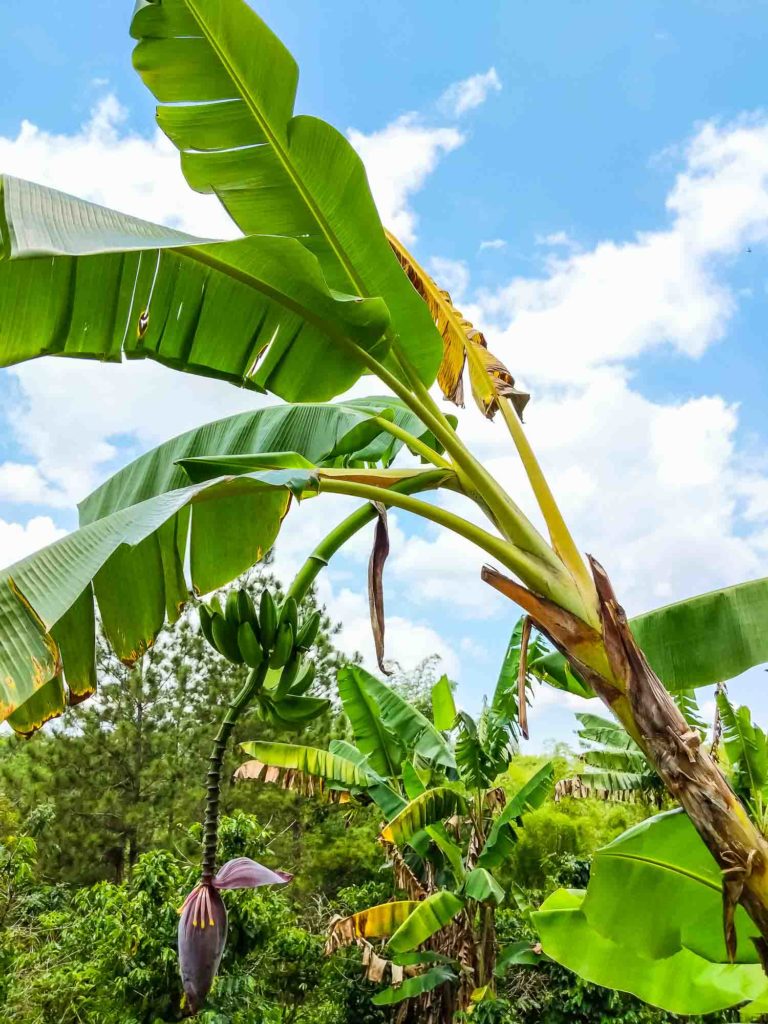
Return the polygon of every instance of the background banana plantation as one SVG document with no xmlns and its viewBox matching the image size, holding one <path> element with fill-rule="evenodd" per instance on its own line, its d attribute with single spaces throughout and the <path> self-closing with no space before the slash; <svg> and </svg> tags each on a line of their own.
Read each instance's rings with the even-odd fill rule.
<svg viewBox="0 0 768 1024">
<path fill-rule="evenodd" d="M 190 188 L 217 196 L 241 234 L 222 242 L 152 224 L 5 174 L 0 180 L 0 366 L 51 356 L 112 361 L 146 359 L 273 397 L 271 404 L 185 432 L 137 458 L 80 501 L 78 530 L 0 572 L 0 709 L 11 730 L 0 745 L 0 936 L 2 1020 L 25 1022 L 165 1022 L 191 1015 L 214 1022 L 495 1021 L 753 1019 L 768 1011 L 768 742 L 747 709 L 729 701 L 727 681 L 768 659 L 768 580 L 742 582 L 628 619 L 605 565 L 580 551 L 525 434 L 522 418 L 529 398 L 475 327 L 380 220 L 361 160 L 344 136 L 322 120 L 294 111 L 298 69 L 289 52 L 245 0 L 139 0 L 130 21 L 135 69 L 157 101 L 157 124 L 177 149 Z M 388 508 L 420 518 L 476 546 L 476 570 L 506 610 L 506 656 L 475 717 L 458 705 L 452 683 L 428 661 L 416 675 L 387 675 L 385 566 L 389 551 Z M 318 609 L 314 582 L 340 549 L 374 523 L 367 583 L 378 675 L 334 649 L 334 608 Z M 595 710 L 581 715 L 580 750 L 537 759 L 519 753 L 533 682 L 592 700 Z M 329 530 L 289 581 L 269 576 L 269 556 L 299 502 L 325 502 L 329 493 L 355 499 L 355 510 Z M 512 494 L 467 447 L 445 402 L 463 405 L 465 395 L 517 453 L 528 490 Z M 717 719 L 704 722 L 694 691 L 717 683 Z M 533 502 L 540 530 L 521 508 Z"/>
</svg>

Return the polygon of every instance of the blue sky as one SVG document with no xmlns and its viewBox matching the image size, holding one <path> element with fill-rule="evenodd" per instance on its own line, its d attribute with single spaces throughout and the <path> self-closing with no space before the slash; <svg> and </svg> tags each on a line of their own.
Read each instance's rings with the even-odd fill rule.
<svg viewBox="0 0 768 1024">
<path fill-rule="evenodd" d="M 255 7 L 291 48 L 302 69 L 298 109 L 330 120 L 349 134 L 365 159 L 380 209 L 485 330 L 493 347 L 533 392 L 528 427 L 580 543 L 607 564 L 631 612 L 766 572 L 768 548 L 768 469 L 766 465 L 768 148 L 763 38 L 767 3 L 754 0 L 626 4 L 603 2 L 524 4 L 488 0 L 481 4 L 263 1 Z M 129 3 L 85 0 L 75 9 L 43 0 L 34 6 L 5 5 L 0 13 L 6 88 L 0 101 L 0 170 L 39 180 L 146 217 L 212 233 L 226 229 L 217 208 L 186 193 L 173 155 L 155 135 L 152 102 L 130 67 Z M 154 443 L 204 419 L 247 408 L 252 399 L 221 384 L 178 379 L 155 367 L 100 367 L 40 362 L 21 371 L 0 371 L 0 560 L 8 562 L 74 524 L 73 502 L 110 471 Z M 478 557 L 399 515 L 389 570 L 390 654 L 407 665 L 433 650 L 441 651 L 469 708 L 491 687 L 513 616 L 477 583 Z M 366 649 L 363 544 L 330 573 L 324 596 L 345 620 L 346 644 Z M 500 427 L 488 427 L 468 408 L 462 426 L 490 466 L 528 500 Z M 533 715 L 534 745 L 570 735 L 573 711 L 548 694 Z M 322 514 L 304 509 L 280 552 L 288 572 Z M 733 688 L 768 718 L 762 671 Z"/>
</svg>

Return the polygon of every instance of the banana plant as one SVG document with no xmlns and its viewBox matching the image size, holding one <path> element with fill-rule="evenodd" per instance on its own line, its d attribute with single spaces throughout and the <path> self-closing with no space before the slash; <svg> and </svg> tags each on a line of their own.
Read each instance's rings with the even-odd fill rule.
<svg viewBox="0 0 768 1024">
<path fill-rule="evenodd" d="M 94 607 L 116 652 L 127 661 L 137 658 L 188 597 L 189 585 L 206 594 L 265 556 L 293 502 L 326 493 L 356 497 L 361 506 L 322 541 L 290 587 L 296 603 L 341 545 L 370 521 L 379 520 L 379 547 L 370 576 L 381 642 L 382 509 L 397 507 L 470 540 L 489 561 L 481 577 L 503 597 L 515 603 L 557 650 L 539 670 L 546 682 L 596 694 L 611 710 L 685 811 L 719 867 L 740 881 L 727 892 L 753 918 L 768 962 L 768 844 L 669 692 L 726 680 L 768 659 L 768 580 L 759 580 L 693 598 L 628 622 L 602 564 L 580 553 L 524 431 L 521 418 L 526 399 L 509 370 L 409 252 L 381 225 L 362 163 L 346 139 L 322 120 L 294 113 L 298 68 L 289 52 L 244 0 L 138 0 L 131 22 L 135 68 L 158 101 L 157 122 L 178 150 L 189 186 L 218 197 L 244 236 L 222 243 L 155 225 L 5 176 L 0 186 L 0 366 L 47 355 L 108 360 L 148 358 L 183 372 L 207 375 L 299 405 L 253 412 L 239 435 L 226 420 L 167 443 L 123 470 L 81 505 L 80 529 L 0 574 L 0 714 L 26 734 L 94 690 Z M 461 404 L 465 375 L 482 416 L 499 415 L 524 468 L 546 532 L 538 531 L 512 495 L 467 447 L 430 390 L 434 381 L 447 399 Z M 326 405 L 365 375 L 376 377 L 384 399 Z M 442 489 L 456 493 L 450 509 L 416 495 Z M 422 461 L 415 469 L 393 458 L 403 449 Z"/>
<path fill-rule="evenodd" d="M 326 750 L 291 743 L 252 741 L 241 745 L 250 758 L 237 770 L 236 779 L 275 783 L 302 792 L 342 794 L 352 806 L 362 801 L 375 804 L 384 820 L 379 837 L 390 857 L 399 898 L 330 922 L 327 953 L 354 942 L 362 948 L 367 978 L 390 983 L 372 998 L 376 1006 L 402 1004 L 401 1020 L 451 1020 L 454 1010 L 470 1007 L 481 991 L 494 989 L 499 954 L 495 932 L 495 911 L 508 895 L 497 875 L 524 824 L 526 812 L 539 806 L 553 791 L 553 765 L 546 762 L 526 783 L 510 793 L 502 784 L 516 749 L 516 708 L 509 695 L 510 657 L 506 658 L 494 696 L 477 720 L 455 707 L 451 685 L 445 676 L 432 687 L 432 720 L 360 666 L 347 666 L 338 675 L 338 691 L 354 742 L 334 740 Z"/>
<path fill-rule="evenodd" d="M 558 781 L 555 792 L 556 797 L 588 798 L 593 797 L 606 800 L 639 802 L 661 809 L 665 799 L 664 785 L 637 744 L 616 721 L 593 714 L 581 712 L 575 715 L 580 724 L 578 734 L 583 750 L 581 760 L 583 767 L 573 775 Z M 706 730 L 700 716 L 694 691 L 682 691 L 673 695 L 687 722 L 704 738 Z"/>
</svg>

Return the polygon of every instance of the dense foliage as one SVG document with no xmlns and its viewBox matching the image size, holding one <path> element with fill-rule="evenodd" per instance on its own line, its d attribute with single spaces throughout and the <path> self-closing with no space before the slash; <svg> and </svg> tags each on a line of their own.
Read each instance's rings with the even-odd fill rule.
<svg viewBox="0 0 768 1024">
<path fill-rule="evenodd" d="M 5 737 L 0 745 L 0 990 L 3 1020 L 15 1024 L 159 1024 L 178 1020 L 181 991 L 175 952 L 177 910 L 196 875 L 200 835 L 199 817 L 210 728 L 200 729 L 198 717 L 238 686 L 240 671 L 209 653 L 192 613 L 166 634 L 131 671 L 123 667 L 103 648 L 99 666 L 105 680 L 98 700 L 75 708 L 55 737 L 45 730 L 28 742 Z M 230 935 L 220 976 L 201 1020 L 206 1024 L 382 1024 L 395 1016 L 369 1002 L 377 987 L 364 980 L 358 950 L 346 947 L 327 959 L 322 950 L 331 916 L 354 913 L 395 896 L 393 877 L 377 838 L 381 817 L 375 810 L 313 799 L 268 784 L 225 785 L 221 859 L 243 855 L 296 872 L 296 882 L 282 891 L 229 892 Z M 499 908 L 499 943 L 534 937 L 529 912 L 557 885 L 584 885 L 592 852 L 643 816 L 640 806 L 566 799 L 548 803 L 527 815 L 526 826 L 499 875 L 506 886 L 515 882 L 516 900 Z M 674 1019 L 631 998 L 586 984 L 554 964 L 512 968 L 500 984 L 498 999 L 478 1006 L 472 1020 L 509 1024 L 609 1019 L 640 1024 Z M 410 675 L 396 677 L 395 687 L 427 716 L 437 667 L 431 662 Z M 326 617 L 318 645 L 321 691 L 342 659 L 333 646 L 333 627 Z M 501 782 L 512 793 L 542 765 L 543 758 L 517 756 Z M 337 712 L 312 725 L 308 739 L 322 745 L 349 732 L 342 716 Z M 238 738 L 271 738 L 267 726 L 244 719 Z M 575 763 L 566 752 L 554 759 L 557 778 L 566 777 Z M 255 594 L 270 576 L 260 571 L 249 580 Z M 95 793 L 88 777 L 96 769 L 106 783 Z M 231 769 L 243 758 L 234 749 L 227 766 Z"/>
</svg>

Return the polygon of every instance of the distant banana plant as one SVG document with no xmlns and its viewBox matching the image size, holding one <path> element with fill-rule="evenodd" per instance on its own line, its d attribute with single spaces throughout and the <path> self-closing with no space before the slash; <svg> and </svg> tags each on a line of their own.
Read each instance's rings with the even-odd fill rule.
<svg viewBox="0 0 768 1024">
<path fill-rule="evenodd" d="M 95 615 L 119 658 L 132 663 L 153 643 L 164 623 L 176 621 L 191 589 L 210 594 L 266 555 L 293 503 L 307 496 L 343 493 L 362 504 L 321 542 L 289 588 L 298 607 L 315 577 L 345 542 L 370 522 L 378 522 L 368 581 L 378 660 L 384 653 L 383 569 L 387 548 L 385 509 L 398 507 L 470 541 L 497 566 L 482 569 L 482 579 L 521 608 L 557 650 L 537 660 L 540 679 L 582 695 L 595 694 L 608 706 L 686 811 L 721 869 L 741 878 L 726 894 L 744 907 L 758 928 L 768 964 L 768 884 L 754 864 L 768 865 L 768 844 L 669 693 L 725 681 L 768 659 L 768 580 L 758 580 L 684 601 L 628 622 L 602 565 L 580 554 L 527 438 L 520 418 L 528 398 L 487 343 L 405 248 L 381 224 L 360 159 L 346 138 L 320 119 L 294 115 L 298 70 L 290 53 L 243 0 L 138 0 L 131 22 L 135 68 L 159 102 L 157 122 L 178 150 L 190 187 L 217 196 L 244 237 L 218 242 L 162 227 L 6 176 L 0 178 L 0 366 L 48 355 L 114 361 L 147 358 L 184 372 L 206 375 L 292 404 L 263 408 L 189 431 L 134 461 L 80 504 L 80 529 L 0 573 L 0 713 L 18 733 L 28 734 L 95 690 Z M 546 537 L 466 445 L 429 390 L 435 381 L 447 400 L 462 403 L 464 377 L 483 416 L 500 414 L 530 484 Z M 331 403 L 365 375 L 377 377 L 383 396 Z M 450 508 L 415 496 L 439 488 L 454 492 Z M 525 664 L 531 631 L 526 627 L 521 646 Z M 408 451 L 419 464 L 395 461 Z"/>
<path fill-rule="evenodd" d="M 238 768 L 236 779 L 269 782 L 306 793 L 334 794 L 350 803 L 374 802 L 385 820 L 379 839 L 388 850 L 401 898 L 331 921 L 327 953 L 354 942 L 362 948 L 367 978 L 390 984 L 372 998 L 378 1006 L 401 1004 L 400 1021 L 449 1020 L 456 1009 L 466 1009 L 493 990 L 500 963 L 510 962 L 509 950 L 498 951 L 494 923 L 496 908 L 508 895 L 496 876 L 515 842 L 526 812 L 539 806 L 553 791 L 553 764 L 546 763 L 512 794 L 502 784 L 516 749 L 516 700 L 520 630 L 516 630 L 493 697 L 477 721 L 455 707 L 450 683 L 445 676 L 432 687 L 432 721 L 362 667 L 350 666 L 339 672 L 339 694 L 355 742 L 333 741 L 328 750 L 287 743 L 254 741 L 241 745 L 251 759 Z"/>
<path fill-rule="evenodd" d="M 662 781 L 648 763 L 640 748 L 615 721 L 587 713 L 576 713 L 581 726 L 577 733 L 583 745 L 588 748 L 580 755 L 584 768 L 573 775 L 559 781 L 556 787 L 556 797 L 591 797 L 623 801 L 637 801 L 662 807 L 665 791 Z"/>
</svg>

